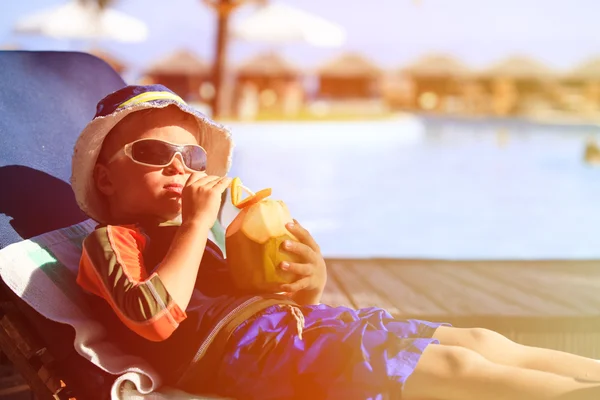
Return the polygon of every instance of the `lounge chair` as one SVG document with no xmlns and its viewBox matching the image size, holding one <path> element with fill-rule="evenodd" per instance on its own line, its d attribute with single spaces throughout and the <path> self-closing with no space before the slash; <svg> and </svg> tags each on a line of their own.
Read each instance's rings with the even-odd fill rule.
<svg viewBox="0 0 600 400">
<path fill-rule="evenodd" d="M 68 182 L 70 174 L 70 161 L 74 143 L 80 131 L 93 116 L 98 99 L 126 84 L 108 64 L 89 54 L 73 52 L 0 51 L 0 184 L 2 188 L 0 196 L 0 249 L 9 250 L 21 245 L 23 239 L 31 239 L 29 245 L 38 243 L 36 236 L 77 224 L 78 230 L 68 229 L 57 233 L 63 235 L 93 226 L 78 208 Z M 97 400 L 110 398 L 115 376 L 99 368 L 78 353 L 74 347 L 75 331 L 71 326 L 55 322 L 41 315 L 13 291 L 16 283 L 2 280 L 0 284 L 0 348 L 27 382 L 37 399 L 67 399 L 71 398 Z M 52 268 L 39 268 L 47 277 L 54 273 Z M 2 270 L 2 276 L 6 278 L 7 272 Z M 0 257 L 0 264 L 7 260 Z"/>
</svg>

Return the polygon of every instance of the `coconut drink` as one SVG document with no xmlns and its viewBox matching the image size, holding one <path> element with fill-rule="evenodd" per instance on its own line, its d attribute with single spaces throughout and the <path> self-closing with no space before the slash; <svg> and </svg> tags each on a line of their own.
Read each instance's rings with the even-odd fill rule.
<svg viewBox="0 0 600 400">
<path fill-rule="evenodd" d="M 288 231 L 285 225 L 293 220 L 287 207 L 283 201 L 268 198 L 271 194 L 271 188 L 261 190 L 255 193 L 243 186 L 239 178 L 234 178 L 231 184 L 231 192 L 232 204 L 240 210 L 238 214 L 226 229 L 226 238 L 225 243 L 227 255 L 227 260 L 234 283 L 239 289 L 256 292 L 274 292 L 279 284 L 293 282 L 297 276 L 289 271 L 285 271 L 280 268 L 281 261 L 297 262 L 295 256 L 281 250 L 282 241 L 291 240 L 297 241 L 297 238 Z M 248 193 L 247 197 L 242 199 L 242 192 Z"/>
</svg>

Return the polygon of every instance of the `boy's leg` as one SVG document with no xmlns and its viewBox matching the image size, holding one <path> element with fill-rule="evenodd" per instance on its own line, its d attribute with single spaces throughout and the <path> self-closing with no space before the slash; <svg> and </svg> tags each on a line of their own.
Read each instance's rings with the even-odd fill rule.
<svg viewBox="0 0 600 400">
<path fill-rule="evenodd" d="M 418 399 L 461 400 L 540 400 L 544 399 L 589 400 L 600 398 L 600 384 L 578 381 L 572 378 L 534 370 L 496 364 L 471 350 L 455 346 L 429 345 L 423 353 L 414 371 L 408 378 L 405 384 L 402 398 L 407 400 Z"/>
<path fill-rule="evenodd" d="M 591 359 L 560 351 L 521 345 L 514 342 L 494 331 L 478 328 L 463 328 L 439 327 L 433 337 L 439 340 L 442 345 L 458 346 L 473 350 L 494 363 L 548 372 L 578 379 L 600 382 L 600 362 Z"/>
</svg>

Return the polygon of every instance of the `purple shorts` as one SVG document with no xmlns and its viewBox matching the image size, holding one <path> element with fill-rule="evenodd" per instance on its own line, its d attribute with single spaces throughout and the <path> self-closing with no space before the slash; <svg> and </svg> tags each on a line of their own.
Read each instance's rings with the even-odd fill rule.
<svg viewBox="0 0 600 400">
<path fill-rule="evenodd" d="M 425 348 L 430 344 L 439 344 L 438 340 L 431 338 L 436 329 L 443 324 L 416 320 L 396 320 L 386 311 L 379 308 L 368 308 L 357 310 L 344 307 L 335 308 L 324 305 L 299 307 L 305 319 L 301 340 L 298 334 L 297 320 L 287 306 L 271 306 L 237 328 L 224 357 L 218 385 L 227 395 L 237 399 L 377 399 L 400 398 L 404 383 L 414 370 Z"/>
</svg>

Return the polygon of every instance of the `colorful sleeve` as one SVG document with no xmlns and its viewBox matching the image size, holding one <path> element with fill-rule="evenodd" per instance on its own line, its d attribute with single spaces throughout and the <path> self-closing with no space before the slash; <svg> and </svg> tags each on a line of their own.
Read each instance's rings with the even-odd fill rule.
<svg viewBox="0 0 600 400">
<path fill-rule="evenodd" d="M 167 291 L 159 276 L 155 273 L 149 276 L 144 263 L 143 254 L 146 238 L 135 226 L 108 226 L 97 229 L 85 239 L 77 281 L 79 285 L 90 292 L 103 298 L 107 301 L 121 320 L 127 327 L 148 340 L 161 341 L 168 338 L 187 316 L 174 301 Z"/>
</svg>

